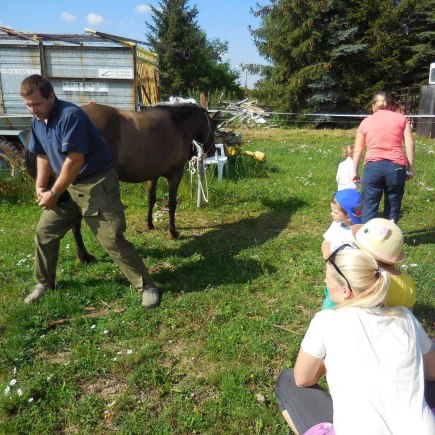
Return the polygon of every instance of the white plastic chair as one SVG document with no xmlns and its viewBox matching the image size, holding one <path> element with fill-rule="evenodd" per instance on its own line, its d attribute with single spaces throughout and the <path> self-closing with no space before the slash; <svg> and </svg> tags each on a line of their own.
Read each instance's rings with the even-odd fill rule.
<svg viewBox="0 0 435 435">
<path fill-rule="evenodd" d="M 224 166 L 228 164 L 228 157 L 225 155 L 224 146 L 221 142 L 220 144 L 215 144 L 216 151 L 215 155 L 204 159 L 205 166 L 206 165 L 216 164 L 218 167 L 218 180 L 222 180 Z"/>
</svg>

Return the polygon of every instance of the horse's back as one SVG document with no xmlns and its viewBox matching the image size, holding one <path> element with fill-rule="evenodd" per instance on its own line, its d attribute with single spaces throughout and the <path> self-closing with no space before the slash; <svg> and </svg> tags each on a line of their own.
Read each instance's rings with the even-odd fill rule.
<svg viewBox="0 0 435 435">
<path fill-rule="evenodd" d="M 154 106 L 142 112 L 128 111 L 105 105 L 97 104 L 82 107 L 101 134 L 114 159 L 120 180 L 130 182 L 139 182 L 169 175 L 175 170 L 183 166 L 189 156 L 189 148 L 184 137 L 182 129 L 173 111 Z"/>
</svg>

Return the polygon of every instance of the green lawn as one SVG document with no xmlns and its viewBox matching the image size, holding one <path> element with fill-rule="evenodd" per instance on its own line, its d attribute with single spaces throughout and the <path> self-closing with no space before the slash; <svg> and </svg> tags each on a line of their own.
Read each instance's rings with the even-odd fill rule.
<svg viewBox="0 0 435 435">
<path fill-rule="evenodd" d="M 155 281 L 164 291 L 161 307 L 147 312 L 141 308 L 139 294 L 133 290 L 87 229 L 84 234 L 89 250 L 97 257 L 98 263 L 86 266 L 77 263 L 71 235 L 62 240 L 57 288 L 33 307 L 21 302 L 33 285 L 32 265 L 34 229 L 40 212 L 33 199 L 33 185 L 29 182 L 11 183 L 1 189 L 0 254 L 1 273 L 0 322 L 0 433 L 43 434 L 47 433 L 202 434 L 290 434 L 275 402 L 274 385 L 280 370 L 293 364 L 309 320 L 322 304 L 324 265 L 320 251 L 323 233 L 330 224 L 329 201 L 336 188 L 335 175 L 342 147 L 353 140 L 353 130 L 313 130 L 251 129 L 242 131 L 246 150 L 258 150 L 267 153 L 267 163 L 261 164 L 245 156 L 231 158 L 229 175 L 220 183 L 209 173 L 209 203 L 197 210 L 195 193 L 192 199 L 188 173 L 181 186 L 176 220 L 182 239 L 170 241 L 166 234 L 167 214 L 161 211 L 156 212 L 156 231 L 145 231 L 146 195 L 144 185 L 122 185 L 123 202 L 127 205 L 128 236 L 144 258 Z M 435 208 L 434 140 L 416 138 L 416 176 L 407 186 L 400 225 L 405 234 L 407 258 L 402 267 L 417 280 L 417 302 L 414 312 L 431 336 L 435 336 L 434 249 Z M 109 314 L 96 318 L 84 317 L 91 309 L 109 309 Z M 158 205 L 166 204 L 165 184 L 161 182 Z"/>
</svg>

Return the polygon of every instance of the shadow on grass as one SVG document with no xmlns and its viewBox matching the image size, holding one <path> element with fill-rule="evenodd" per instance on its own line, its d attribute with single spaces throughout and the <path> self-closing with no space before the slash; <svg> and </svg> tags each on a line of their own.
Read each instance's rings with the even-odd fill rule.
<svg viewBox="0 0 435 435">
<path fill-rule="evenodd" d="M 414 315 L 424 327 L 425 331 L 431 330 L 431 338 L 435 338 L 435 309 L 429 305 L 425 304 L 417 303 L 416 304 L 413 309 L 413 313 Z"/>
<path fill-rule="evenodd" d="M 277 270 L 267 261 L 258 261 L 255 253 L 245 255 L 244 250 L 259 247 L 276 238 L 287 226 L 293 213 L 307 203 L 298 198 L 290 198 L 285 201 L 264 200 L 262 204 L 270 210 L 257 217 L 248 217 L 232 223 L 218 225 L 211 230 L 197 237 L 192 237 L 173 248 L 146 249 L 140 252 L 143 256 L 151 256 L 158 259 L 173 257 L 178 258 L 181 265 L 177 267 L 175 271 L 161 270 L 153 274 L 153 278 L 167 291 L 179 291 L 188 292 L 205 290 L 206 286 L 236 283 L 246 283 L 264 273 L 272 273 Z M 277 255 L 275 251 L 271 256 Z"/>
<path fill-rule="evenodd" d="M 427 228 L 410 232 L 407 232 L 405 236 L 405 243 L 410 246 L 424 245 L 429 244 L 435 244 L 435 228 Z"/>
</svg>

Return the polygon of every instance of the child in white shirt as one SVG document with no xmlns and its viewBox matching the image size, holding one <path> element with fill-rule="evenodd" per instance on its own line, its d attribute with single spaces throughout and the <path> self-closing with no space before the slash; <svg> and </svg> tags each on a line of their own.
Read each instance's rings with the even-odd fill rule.
<svg viewBox="0 0 435 435">
<path fill-rule="evenodd" d="M 336 177 L 337 184 L 338 186 L 337 190 L 339 191 L 348 188 L 357 189 L 357 185 L 353 181 L 353 162 L 354 144 L 351 144 L 344 147 L 342 155 L 346 159 L 341 162 L 338 166 Z"/>
<path fill-rule="evenodd" d="M 339 247 L 344 244 L 352 244 L 354 240 L 351 229 L 353 224 L 361 224 L 361 212 L 362 196 L 358 190 L 354 189 L 348 188 L 336 192 L 333 196 L 330 204 L 333 221 L 327 231 L 323 234 L 324 240 L 321 246 L 322 255 L 325 260 Z M 329 292 L 326 286 L 324 288 L 325 299 L 321 309 L 327 309 L 336 306 L 329 298 Z"/>
<path fill-rule="evenodd" d="M 324 240 L 321 247 L 323 258 L 327 259 L 334 250 L 343 244 L 353 242 L 353 238 L 351 230 L 352 225 L 361 223 L 361 210 L 362 196 L 358 190 L 349 188 L 343 190 L 337 191 L 333 196 L 330 203 L 331 210 L 331 214 L 333 221 L 327 231 L 323 234 Z"/>
</svg>

